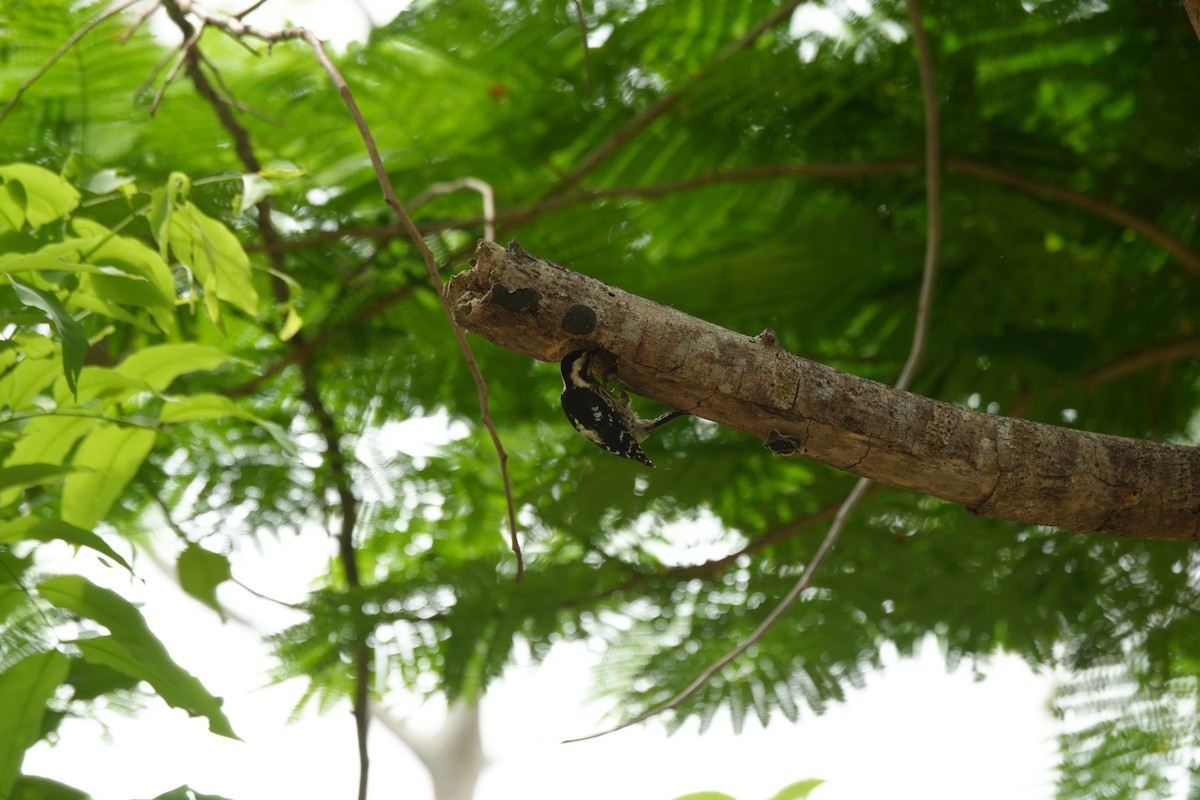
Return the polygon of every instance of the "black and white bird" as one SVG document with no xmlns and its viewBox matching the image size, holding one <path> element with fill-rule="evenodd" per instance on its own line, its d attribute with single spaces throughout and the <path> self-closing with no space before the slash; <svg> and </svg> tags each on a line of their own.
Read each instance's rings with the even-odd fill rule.
<svg viewBox="0 0 1200 800">
<path fill-rule="evenodd" d="M 609 452 L 654 467 L 640 445 L 654 429 L 686 413 L 682 411 L 672 411 L 651 420 L 641 420 L 631 409 L 627 397 L 618 398 L 591 375 L 590 369 L 593 353 L 580 350 L 568 353 L 561 363 L 564 388 L 560 400 L 566 415 L 573 425 L 585 438 Z"/>
</svg>

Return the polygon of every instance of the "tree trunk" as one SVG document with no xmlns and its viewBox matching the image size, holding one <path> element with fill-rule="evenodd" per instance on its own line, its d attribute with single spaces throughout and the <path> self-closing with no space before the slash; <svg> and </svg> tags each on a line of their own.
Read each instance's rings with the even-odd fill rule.
<svg viewBox="0 0 1200 800">
<path fill-rule="evenodd" d="M 449 707 L 442 728 L 433 736 L 421 736 L 410 731 L 404 722 L 381 710 L 377 710 L 375 716 L 406 745 L 414 752 L 430 774 L 433 783 L 435 800 L 472 800 L 480 776 L 488 764 L 482 748 L 479 703 L 459 703 Z"/>
</svg>

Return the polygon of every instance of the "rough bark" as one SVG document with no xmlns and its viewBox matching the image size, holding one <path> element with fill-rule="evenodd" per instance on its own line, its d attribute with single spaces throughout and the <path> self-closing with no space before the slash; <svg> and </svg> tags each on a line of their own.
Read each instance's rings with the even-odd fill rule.
<svg viewBox="0 0 1200 800">
<path fill-rule="evenodd" d="M 601 348 L 615 356 L 615 379 L 634 393 L 750 434 L 778 454 L 796 453 L 873 480 L 948 500 L 979 515 L 1082 532 L 1098 531 L 1143 538 L 1195 541 L 1200 527 L 1200 449 L 1092 433 L 972 411 L 902 391 L 804 359 L 781 348 L 770 330 L 753 337 L 731 331 L 621 290 L 529 254 L 514 242 L 507 248 L 481 240 L 472 269 L 457 275 L 445 288 L 458 324 L 495 344 L 543 361 L 556 361 L 572 349 Z"/>
<path fill-rule="evenodd" d="M 1183 0 L 1183 4 L 1187 12 L 1189 18 L 1198 38 L 1200 38 L 1200 0 Z"/>
</svg>

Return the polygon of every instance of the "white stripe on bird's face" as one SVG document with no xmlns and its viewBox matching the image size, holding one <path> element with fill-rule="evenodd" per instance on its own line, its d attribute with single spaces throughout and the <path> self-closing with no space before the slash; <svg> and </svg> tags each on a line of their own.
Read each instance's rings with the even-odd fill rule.
<svg viewBox="0 0 1200 800">
<path fill-rule="evenodd" d="M 587 367 L 590 362 L 590 358 L 586 356 L 582 356 L 574 361 L 571 366 L 571 381 L 573 385 L 580 387 L 587 387 L 590 383 L 590 377 L 587 371 Z"/>
</svg>

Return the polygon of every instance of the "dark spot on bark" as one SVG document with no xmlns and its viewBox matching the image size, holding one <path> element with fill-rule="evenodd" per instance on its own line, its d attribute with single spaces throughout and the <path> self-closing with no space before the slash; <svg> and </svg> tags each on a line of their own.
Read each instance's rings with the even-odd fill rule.
<svg viewBox="0 0 1200 800">
<path fill-rule="evenodd" d="M 589 307 L 579 304 L 575 304 L 568 309 L 562 321 L 562 327 L 565 332 L 578 336 L 586 336 L 595 330 L 597 321 L 595 311 Z"/>
<path fill-rule="evenodd" d="M 504 285 L 497 283 L 492 285 L 490 293 L 490 299 L 491 303 L 511 312 L 518 313 L 524 312 L 537 313 L 540 297 L 540 293 L 531 288 L 520 288 L 510 292 Z"/>
<path fill-rule="evenodd" d="M 774 456 L 791 456 L 804 451 L 803 445 L 798 437 L 784 435 L 780 431 L 772 429 L 764 441 L 764 445 Z"/>
</svg>

